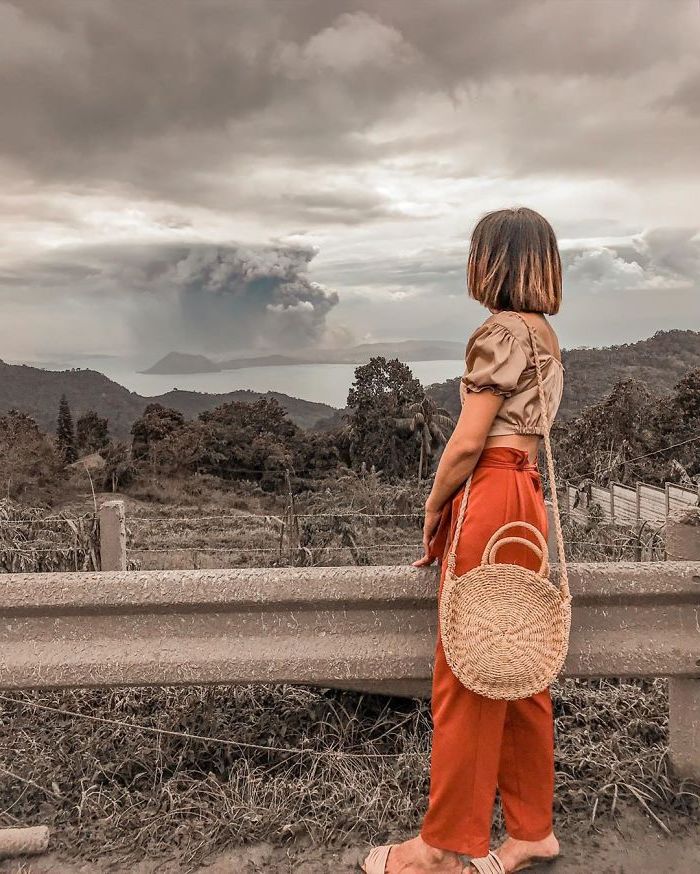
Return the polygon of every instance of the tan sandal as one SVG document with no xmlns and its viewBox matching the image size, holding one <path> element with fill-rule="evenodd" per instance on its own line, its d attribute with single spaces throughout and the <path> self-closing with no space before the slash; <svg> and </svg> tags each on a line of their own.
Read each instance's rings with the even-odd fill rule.
<svg viewBox="0 0 700 874">
<path fill-rule="evenodd" d="M 392 844 L 375 847 L 371 850 L 365 859 L 360 865 L 361 870 L 367 874 L 386 874 L 386 866 L 391 849 L 397 845 Z M 469 857 L 461 855 L 458 856 L 460 862 L 465 865 L 469 865 Z M 496 874 L 502 874 L 499 870 Z M 491 873 L 487 869 L 487 874 Z"/>
<path fill-rule="evenodd" d="M 488 856 L 476 858 L 471 858 L 468 864 L 476 870 L 480 874 L 507 874 L 505 867 L 502 861 L 493 851 L 489 851 Z"/>
<path fill-rule="evenodd" d="M 361 870 L 367 874 L 385 874 L 386 870 L 386 864 L 391 850 L 395 845 L 391 844 L 389 845 L 384 845 L 372 848 L 360 866 Z"/>
<path fill-rule="evenodd" d="M 467 872 L 471 866 L 480 874 L 511 874 L 528 869 L 537 864 L 548 864 L 554 862 L 559 856 L 532 856 L 508 872 L 499 856 L 491 850 L 486 857 L 472 858 L 460 855 L 460 861 L 467 865 Z M 360 866 L 364 874 L 386 874 L 386 866 L 391 849 L 397 845 L 391 844 L 372 848 Z"/>
<path fill-rule="evenodd" d="M 480 874 L 513 874 L 533 867 L 540 864 L 551 864 L 558 858 L 560 854 L 553 856 L 532 856 L 518 864 L 515 868 L 510 869 L 506 869 L 500 857 L 494 852 L 490 851 L 487 857 L 475 858 L 470 859 L 469 864 Z"/>
</svg>

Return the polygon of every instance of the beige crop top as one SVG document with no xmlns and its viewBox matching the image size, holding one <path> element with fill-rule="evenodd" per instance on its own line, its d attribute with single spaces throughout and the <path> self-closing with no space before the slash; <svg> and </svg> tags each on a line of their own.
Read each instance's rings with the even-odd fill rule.
<svg viewBox="0 0 700 874">
<path fill-rule="evenodd" d="M 543 434 L 543 428 L 533 352 L 528 329 L 519 316 L 511 311 L 501 311 L 491 315 L 474 331 L 468 341 L 465 356 L 466 367 L 460 383 L 460 398 L 463 405 L 467 392 L 488 389 L 504 397 L 504 401 L 495 417 L 487 436 L 514 434 Z M 544 325 L 540 326 L 531 316 L 526 316 L 535 333 L 541 365 L 544 390 L 548 403 L 549 422 L 553 423 L 561 401 L 565 368 L 559 359 L 550 333 Z"/>
</svg>

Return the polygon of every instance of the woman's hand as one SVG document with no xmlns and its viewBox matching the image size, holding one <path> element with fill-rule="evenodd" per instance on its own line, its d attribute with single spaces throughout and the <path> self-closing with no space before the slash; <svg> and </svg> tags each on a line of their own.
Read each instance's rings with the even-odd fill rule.
<svg viewBox="0 0 700 874">
<path fill-rule="evenodd" d="M 442 515 L 442 509 L 438 510 L 430 509 L 426 504 L 423 534 L 423 541 L 424 555 L 413 563 L 412 566 L 419 567 L 430 565 L 438 557 L 431 554 L 431 542 L 437 531 Z"/>
</svg>

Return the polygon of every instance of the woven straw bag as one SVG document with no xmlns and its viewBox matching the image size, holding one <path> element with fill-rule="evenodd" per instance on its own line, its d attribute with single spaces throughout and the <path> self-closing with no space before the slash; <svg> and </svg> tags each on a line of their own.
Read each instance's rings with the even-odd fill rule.
<svg viewBox="0 0 700 874">
<path fill-rule="evenodd" d="M 545 451 L 552 498 L 558 555 L 558 583 L 550 579 L 547 544 L 539 529 L 527 522 L 509 522 L 495 531 L 486 545 L 480 565 L 459 576 L 455 574 L 456 552 L 469 494 L 471 475 L 466 482 L 448 558 L 439 605 L 440 634 L 447 663 L 460 682 L 469 689 L 488 698 L 510 700 L 529 697 L 548 687 L 561 670 L 567 653 L 571 620 L 571 603 L 562 531 L 558 505 L 547 408 L 540 363 L 534 331 L 526 320 L 522 319 L 528 329 L 536 364 L 539 398 L 542 410 Z M 530 548 L 540 560 L 540 567 L 536 572 L 523 566 L 495 561 L 498 550 L 505 544 L 518 542 Z M 534 535 L 537 543 L 522 536 L 501 536 L 514 528 L 527 529 Z"/>
</svg>

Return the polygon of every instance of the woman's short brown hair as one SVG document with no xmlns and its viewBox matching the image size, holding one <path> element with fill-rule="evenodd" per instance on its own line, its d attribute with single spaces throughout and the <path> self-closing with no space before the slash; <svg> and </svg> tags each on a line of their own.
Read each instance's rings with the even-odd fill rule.
<svg viewBox="0 0 700 874">
<path fill-rule="evenodd" d="M 561 260 L 554 231 L 545 218 L 535 211 L 523 206 L 491 212 L 481 218 L 474 229 L 471 239 L 467 267 L 468 294 L 490 309 L 499 310 L 530 311 L 556 314 L 560 308 L 562 292 Z"/>
</svg>

